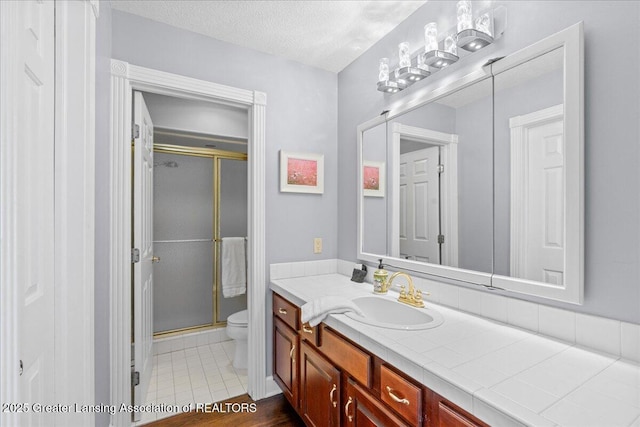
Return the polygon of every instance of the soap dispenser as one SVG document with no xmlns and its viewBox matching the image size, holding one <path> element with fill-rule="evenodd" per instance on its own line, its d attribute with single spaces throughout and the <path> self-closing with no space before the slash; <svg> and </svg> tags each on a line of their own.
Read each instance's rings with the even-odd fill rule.
<svg viewBox="0 0 640 427">
<path fill-rule="evenodd" d="M 387 281 L 388 273 L 384 268 L 382 263 L 382 259 L 379 259 L 379 265 L 377 270 L 375 271 L 373 276 L 374 280 L 374 292 L 377 293 L 383 294 L 387 292 L 387 288 L 386 285 Z"/>
</svg>

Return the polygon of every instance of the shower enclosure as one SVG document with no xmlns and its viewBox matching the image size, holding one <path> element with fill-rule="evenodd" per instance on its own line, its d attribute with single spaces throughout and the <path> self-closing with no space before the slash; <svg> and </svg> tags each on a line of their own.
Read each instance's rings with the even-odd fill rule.
<svg viewBox="0 0 640 427">
<path fill-rule="evenodd" d="M 204 148 L 163 145 L 154 145 L 154 253 L 159 259 L 154 265 L 153 313 L 154 321 L 154 336 L 198 330 L 225 325 L 228 315 L 246 308 L 246 295 L 223 299 L 220 284 L 220 254 L 222 237 L 247 237 L 247 154 Z"/>
</svg>

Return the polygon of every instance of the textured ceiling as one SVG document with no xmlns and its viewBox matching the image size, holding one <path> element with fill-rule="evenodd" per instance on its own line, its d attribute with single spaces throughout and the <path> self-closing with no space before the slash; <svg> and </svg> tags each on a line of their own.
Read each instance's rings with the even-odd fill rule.
<svg viewBox="0 0 640 427">
<path fill-rule="evenodd" d="M 339 72 L 427 1 L 321 1 L 317 0 L 295 1 L 239 1 L 133 0 L 111 0 L 113 8 L 209 36 L 216 39 L 286 58 L 334 72 Z"/>
</svg>

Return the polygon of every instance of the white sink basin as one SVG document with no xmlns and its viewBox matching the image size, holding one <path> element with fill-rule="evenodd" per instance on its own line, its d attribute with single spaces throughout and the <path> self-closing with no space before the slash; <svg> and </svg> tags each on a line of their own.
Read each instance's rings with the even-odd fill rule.
<svg viewBox="0 0 640 427">
<path fill-rule="evenodd" d="M 364 317 L 352 312 L 344 313 L 350 318 L 369 325 L 391 329 L 408 330 L 417 330 L 433 328 L 439 326 L 443 321 L 442 315 L 431 308 L 415 308 L 388 298 L 375 296 L 368 296 L 356 298 L 352 301 L 363 311 Z"/>
</svg>

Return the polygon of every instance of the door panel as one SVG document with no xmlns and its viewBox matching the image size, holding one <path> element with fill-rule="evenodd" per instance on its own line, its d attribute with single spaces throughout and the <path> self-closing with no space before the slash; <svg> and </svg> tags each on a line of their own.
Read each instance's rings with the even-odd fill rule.
<svg viewBox="0 0 640 427">
<path fill-rule="evenodd" d="M 248 187 L 247 161 L 243 160 L 218 158 L 216 163 L 217 173 L 219 205 L 218 218 L 218 237 L 247 237 L 248 213 L 248 199 L 247 195 Z M 229 298 L 224 298 L 221 286 L 221 276 L 223 264 L 217 269 L 216 314 L 216 322 L 226 321 L 229 315 L 247 308 L 247 293 Z M 221 258 L 220 251 L 216 258 L 218 262 Z M 222 248 L 221 241 L 217 245 L 218 250 Z"/>
<path fill-rule="evenodd" d="M 340 417 L 339 411 L 340 405 L 340 371 L 303 341 L 301 345 L 300 366 L 300 412 L 306 425 L 311 426 L 323 427 L 338 426 Z"/>
<path fill-rule="evenodd" d="M 54 404 L 54 183 L 54 2 L 24 1 L 17 4 L 23 30 L 19 35 L 19 61 L 15 64 L 21 80 L 16 91 L 15 109 L 20 131 L 20 143 L 15 145 L 15 155 L 17 159 L 16 177 L 14 182 L 17 198 L 15 202 L 15 253 L 24 255 L 16 258 L 16 278 L 18 286 L 19 356 L 23 365 L 23 372 L 19 384 L 20 399 L 24 402 L 48 404 Z M 45 415 L 31 411 L 21 420 L 23 425 L 44 425 Z"/>
<path fill-rule="evenodd" d="M 299 405 L 298 398 L 298 374 L 297 361 L 299 358 L 299 341 L 297 332 L 288 327 L 285 323 L 278 319 L 274 316 L 273 336 L 274 356 L 273 376 L 275 381 L 282 389 L 285 396 L 292 406 L 297 409 Z"/>
<path fill-rule="evenodd" d="M 139 261 L 134 264 L 133 272 L 134 278 L 133 289 L 134 365 L 133 370 L 139 372 L 140 378 L 139 385 L 133 387 L 133 405 L 140 405 L 144 403 L 151 376 L 152 366 L 153 320 L 153 269 L 152 265 L 153 249 L 153 125 L 141 92 L 134 92 L 134 122 L 140 132 L 134 140 L 134 161 L 133 168 L 134 172 L 133 211 L 134 216 L 133 233 L 133 246 L 139 250 Z M 140 419 L 140 413 L 134 413 L 134 420 Z"/>
<path fill-rule="evenodd" d="M 548 283 L 552 285 L 564 286 L 564 223 L 564 158 L 563 119 L 561 115 L 551 120 L 512 127 L 512 156 L 511 160 L 512 182 L 511 209 L 511 276 Z"/>
<path fill-rule="evenodd" d="M 440 263 L 440 248 L 437 237 L 440 233 L 440 214 L 438 165 L 439 161 L 439 147 L 435 147 L 414 151 L 400 155 L 400 192 L 401 196 L 400 203 L 401 232 L 400 237 L 400 255 L 404 258 L 423 262 Z"/>
<path fill-rule="evenodd" d="M 154 195 L 153 199 L 154 213 L 154 254 L 161 259 L 154 266 L 154 333 L 212 324 L 214 305 L 213 285 L 214 281 L 214 196 L 214 173 L 213 162 L 210 158 L 173 153 L 154 151 Z"/>
</svg>

